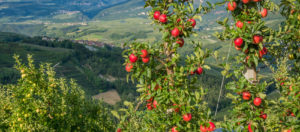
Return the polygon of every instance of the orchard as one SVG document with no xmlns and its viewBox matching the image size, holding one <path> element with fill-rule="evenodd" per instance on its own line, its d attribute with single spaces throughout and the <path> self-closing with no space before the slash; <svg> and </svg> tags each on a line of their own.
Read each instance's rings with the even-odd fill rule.
<svg viewBox="0 0 300 132">
<path fill-rule="evenodd" d="M 128 109 L 123 109 L 118 112 L 114 111 L 114 115 L 118 117 L 120 121 L 118 128 L 121 131 L 170 131 L 174 132 L 185 131 L 200 131 L 202 132 L 213 131 L 219 128 L 224 131 L 295 131 L 300 130 L 299 113 L 300 102 L 299 101 L 299 91 L 300 87 L 299 82 L 299 58 L 294 59 L 299 56 L 299 24 L 300 18 L 299 11 L 299 1 L 287 0 L 283 0 L 279 6 L 268 0 L 227 0 L 213 4 L 208 2 L 195 9 L 193 0 L 147 0 L 145 7 L 151 7 L 152 11 L 149 11 L 149 17 L 157 27 L 162 34 L 162 39 L 157 43 L 152 44 L 135 42 L 128 45 L 124 53 L 126 69 L 128 72 L 128 79 L 137 84 L 137 91 L 141 93 L 135 108 L 131 102 L 124 103 Z M 231 114 L 226 116 L 222 122 L 218 121 L 214 121 L 211 112 L 203 98 L 205 94 L 204 88 L 197 86 L 197 79 L 203 77 L 210 68 L 207 64 L 206 59 L 212 56 L 212 51 L 207 49 L 203 49 L 200 43 L 185 43 L 185 39 L 196 33 L 193 29 L 198 25 L 197 19 L 213 10 L 220 5 L 225 5 L 228 12 L 231 16 L 217 22 L 224 27 L 223 32 L 219 32 L 214 35 L 222 41 L 230 42 L 241 53 L 235 57 L 237 62 L 222 64 L 224 67 L 223 76 L 235 80 L 227 83 L 226 88 L 231 91 L 226 96 L 232 100 L 232 107 Z M 287 18 L 278 29 L 273 29 L 267 26 L 266 21 L 270 13 L 280 12 Z M 259 75 L 258 66 L 264 65 L 271 70 L 274 80 L 268 81 L 263 81 Z M 280 97 L 271 100 L 267 98 L 267 89 L 271 84 L 276 84 Z M 193 55 L 181 56 L 178 51 L 187 44 L 191 44 L 195 47 Z M 180 64 L 180 58 L 185 58 L 185 64 Z M 294 47 L 287 50 L 281 50 L 287 46 Z M 146 64 L 144 62 L 145 56 L 149 58 Z M 292 61 L 286 62 L 287 55 Z M 131 70 L 127 70 L 129 64 Z M 292 70 L 298 70 L 295 74 Z M 291 70 L 286 67 L 292 67 Z M 286 12 L 293 12 L 289 14 Z"/>
</svg>

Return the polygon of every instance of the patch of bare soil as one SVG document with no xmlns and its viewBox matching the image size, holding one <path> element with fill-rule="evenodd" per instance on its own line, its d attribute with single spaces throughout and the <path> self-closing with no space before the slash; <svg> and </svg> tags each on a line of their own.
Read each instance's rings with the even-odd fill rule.
<svg viewBox="0 0 300 132">
<path fill-rule="evenodd" d="M 109 91 L 102 93 L 99 94 L 92 97 L 95 99 L 103 100 L 104 102 L 110 104 L 110 105 L 114 105 L 118 102 L 122 100 L 121 99 L 117 91 L 115 90 L 109 90 Z"/>
</svg>

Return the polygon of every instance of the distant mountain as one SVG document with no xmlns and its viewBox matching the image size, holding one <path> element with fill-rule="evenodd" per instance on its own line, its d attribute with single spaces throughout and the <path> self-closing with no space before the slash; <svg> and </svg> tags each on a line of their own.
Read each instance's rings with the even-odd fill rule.
<svg viewBox="0 0 300 132">
<path fill-rule="evenodd" d="M 87 19 L 92 18 L 96 15 L 102 10 L 106 8 L 120 4 L 128 1 L 130 0 L 0 0 L 0 19 L 3 18 L 9 18 L 10 21 L 18 21 L 31 20 L 39 18 L 47 18 L 62 14 L 67 14 L 69 15 L 78 14 L 79 18 L 77 19 Z"/>
</svg>

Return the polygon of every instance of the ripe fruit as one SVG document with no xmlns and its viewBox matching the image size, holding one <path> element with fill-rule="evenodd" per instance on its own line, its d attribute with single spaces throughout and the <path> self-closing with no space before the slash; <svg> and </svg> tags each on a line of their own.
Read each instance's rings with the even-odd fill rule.
<svg viewBox="0 0 300 132">
<path fill-rule="evenodd" d="M 144 63 L 148 63 L 150 60 L 150 58 L 148 57 L 144 57 L 146 58 L 142 58 L 142 60 Z"/>
<path fill-rule="evenodd" d="M 155 11 L 153 15 L 153 17 L 155 20 L 159 20 L 160 14 L 161 14 L 160 11 Z"/>
<path fill-rule="evenodd" d="M 153 102 L 153 107 L 156 108 L 157 108 L 157 101 L 155 99 Z"/>
<path fill-rule="evenodd" d="M 249 132 L 253 132 L 251 127 L 251 123 L 249 123 L 248 126 L 248 130 Z"/>
<path fill-rule="evenodd" d="M 228 10 L 233 11 L 235 10 L 237 5 L 236 2 L 228 2 L 227 6 L 228 4 Z"/>
<path fill-rule="evenodd" d="M 243 43 L 243 39 L 242 38 L 238 38 L 234 40 L 235 46 L 240 47 L 241 47 Z"/>
<path fill-rule="evenodd" d="M 262 19 L 263 18 L 264 18 L 268 15 L 268 11 L 265 7 L 261 12 Z"/>
<path fill-rule="evenodd" d="M 179 132 L 175 129 L 178 127 L 174 126 L 171 130 L 173 132 Z"/>
<path fill-rule="evenodd" d="M 263 114 L 259 116 L 261 117 L 259 118 L 261 118 L 265 120 L 267 118 L 267 114 Z"/>
<path fill-rule="evenodd" d="M 171 32 L 172 36 L 174 37 L 178 37 L 180 33 L 179 29 L 178 28 L 174 28 Z"/>
<path fill-rule="evenodd" d="M 139 55 L 143 58 L 144 58 L 148 56 L 148 54 L 147 50 L 141 50 L 142 55 Z"/>
<path fill-rule="evenodd" d="M 214 123 L 213 122 L 209 122 L 210 126 L 206 129 L 209 131 L 214 131 L 215 129 L 216 128 Z"/>
<path fill-rule="evenodd" d="M 254 35 L 253 38 L 253 43 L 255 44 L 259 44 L 261 41 L 262 43 L 263 37 L 259 35 Z"/>
<path fill-rule="evenodd" d="M 241 28 L 243 27 L 244 23 L 240 21 L 237 21 L 236 23 L 236 27 Z"/>
<path fill-rule="evenodd" d="M 181 18 L 178 18 L 176 22 L 179 23 L 181 22 Z"/>
<path fill-rule="evenodd" d="M 119 128 L 118 127 L 117 132 L 122 132 L 121 128 Z"/>
<path fill-rule="evenodd" d="M 127 65 L 126 63 L 125 69 L 127 72 L 131 72 L 131 70 L 133 67 L 132 63 L 128 63 Z"/>
<path fill-rule="evenodd" d="M 184 40 L 182 38 L 178 38 L 176 42 L 178 45 L 179 43 L 179 47 L 183 47 L 184 43 Z"/>
<path fill-rule="evenodd" d="M 139 58 L 132 53 L 129 57 L 130 62 L 135 63 L 138 59 Z"/>
<path fill-rule="evenodd" d="M 243 92 L 243 99 L 246 100 L 250 100 L 251 96 L 251 93 L 249 92 Z"/>
<path fill-rule="evenodd" d="M 200 127 L 200 131 L 203 132 L 207 132 L 207 128 L 206 127 L 201 125 Z"/>
<path fill-rule="evenodd" d="M 184 121 L 188 122 L 189 121 L 190 121 L 192 117 L 191 113 L 188 113 L 182 116 Z"/>
<path fill-rule="evenodd" d="M 241 1 L 245 4 L 249 3 L 250 0 L 243 0 Z"/>
<path fill-rule="evenodd" d="M 193 19 L 192 19 L 187 20 L 192 24 L 192 27 L 195 27 L 196 23 L 197 22 Z"/>
<path fill-rule="evenodd" d="M 197 74 L 200 75 L 203 73 L 203 68 L 201 67 L 199 67 L 196 71 Z"/>
<path fill-rule="evenodd" d="M 262 101 L 262 99 L 258 97 L 256 97 L 253 102 L 255 106 L 260 106 Z"/>
<path fill-rule="evenodd" d="M 166 23 L 168 19 L 167 20 L 167 15 L 163 14 L 159 16 L 159 21 L 162 23 Z"/>
<path fill-rule="evenodd" d="M 152 104 L 151 103 L 147 103 L 146 107 L 147 107 L 148 110 L 152 110 L 153 108 L 152 109 Z"/>
<path fill-rule="evenodd" d="M 179 112 L 180 108 L 179 107 L 181 106 L 179 106 L 173 110 L 176 112 Z M 173 106 L 177 106 L 177 104 L 173 104 Z"/>
<path fill-rule="evenodd" d="M 292 132 L 292 130 L 290 129 L 286 129 L 286 130 L 281 131 L 283 132 Z"/>
</svg>

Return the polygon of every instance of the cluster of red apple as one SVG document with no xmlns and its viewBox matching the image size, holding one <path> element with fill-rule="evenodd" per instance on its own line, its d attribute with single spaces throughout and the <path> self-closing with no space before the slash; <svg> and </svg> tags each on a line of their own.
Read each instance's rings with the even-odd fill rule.
<svg viewBox="0 0 300 132">
<path fill-rule="evenodd" d="M 235 47 L 237 50 L 241 50 L 244 45 L 244 41 L 242 37 L 239 37 L 234 40 Z M 257 45 L 259 45 L 263 40 L 263 36 L 259 35 L 253 35 L 252 40 L 253 38 L 253 40 L 252 44 Z M 227 7 L 228 5 L 228 10 L 233 11 L 235 11 L 237 7 L 237 3 L 234 1 L 232 2 L 228 2 Z M 264 46 L 259 52 L 259 58 L 262 58 L 263 56 L 263 55 L 267 54 L 267 50 Z M 235 24 L 237 28 L 243 29 L 245 23 L 239 20 Z M 268 11 L 265 7 L 260 13 L 262 18 L 265 18 L 267 16 L 268 12 Z M 244 4 L 247 4 L 251 2 L 251 0 L 242 0 L 243 5 Z M 259 2 L 262 0 L 252 0 L 252 2 Z M 249 50 L 247 48 L 245 51 L 245 54 L 248 54 Z M 248 25 L 249 24 L 253 23 L 251 21 L 247 21 Z M 250 58 L 248 57 L 247 56 L 246 61 Z"/>
<path fill-rule="evenodd" d="M 130 63 L 127 63 L 125 67 L 125 69 L 127 72 L 131 72 L 131 70 L 133 67 L 133 63 L 137 62 L 138 58 L 138 56 L 133 53 L 131 55 L 130 53 L 129 59 Z M 144 63 L 148 63 L 150 60 L 150 56 L 149 58 L 148 51 L 144 49 L 142 50 L 141 51 L 141 55 L 140 55 L 142 59 L 143 64 Z"/>
<path fill-rule="evenodd" d="M 190 74 L 193 75 L 196 73 L 199 75 L 201 75 L 203 72 L 203 68 L 202 67 L 198 67 L 195 71 L 191 71 Z"/>
<path fill-rule="evenodd" d="M 215 130 L 216 128 L 215 124 L 213 122 L 209 122 L 209 126 L 208 127 L 204 126 L 201 125 L 200 127 L 200 131 L 203 132 L 211 132 Z M 184 120 L 186 121 L 190 121 L 192 117 L 191 116 L 190 114 L 187 114 L 183 116 Z M 173 132 L 177 132 L 179 131 L 175 129 L 178 127 L 174 126 L 171 130 Z"/>
<path fill-rule="evenodd" d="M 242 93 L 242 98 L 247 101 L 249 101 L 251 98 L 251 93 L 247 91 Z M 258 107 L 259 106 L 261 105 L 262 101 L 263 100 L 259 97 L 257 97 L 253 100 L 253 104 Z M 266 119 L 267 118 L 267 114 L 266 114 L 262 112 L 261 113 L 260 117 L 263 119 Z"/>
<path fill-rule="evenodd" d="M 178 18 L 176 22 L 177 26 L 178 25 L 178 27 L 175 27 L 171 30 L 171 33 L 172 37 L 176 38 L 176 43 L 180 46 L 178 47 L 182 47 L 184 44 L 184 39 L 181 37 L 180 37 L 182 34 L 183 29 L 184 31 L 184 25 L 179 25 L 178 24 L 181 22 L 181 18 Z M 154 19 L 159 21 L 160 23 L 165 24 L 168 22 L 168 19 L 166 14 L 161 14 L 161 12 L 159 11 L 155 11 L 153 15 L 153 17 Z M 191 18 L 186 21 L 194 28 L 196 24 L 196 20 L 195 20 Z M 180 29 L 178 28 L 179 27 L 180 27 Z"/>
<path fill-rule="evenodd" d="M 152 110 L 153 108 L 157 108 L 158 104 L 156 100 L 154 100 L 154 97 L 151 97 L 151 98 L 147 100 L 147 105 L 146 106 L 148 110 Z M 163 88 L 157 84 L 154 89 L 156 90 L 161 89 Z M 150 95 L 150 93 L 151 92 L 147 91 L 147 95 Z M 152 87 L 149 85 L 148 88 L 149 89 Z"/>
</svg>

